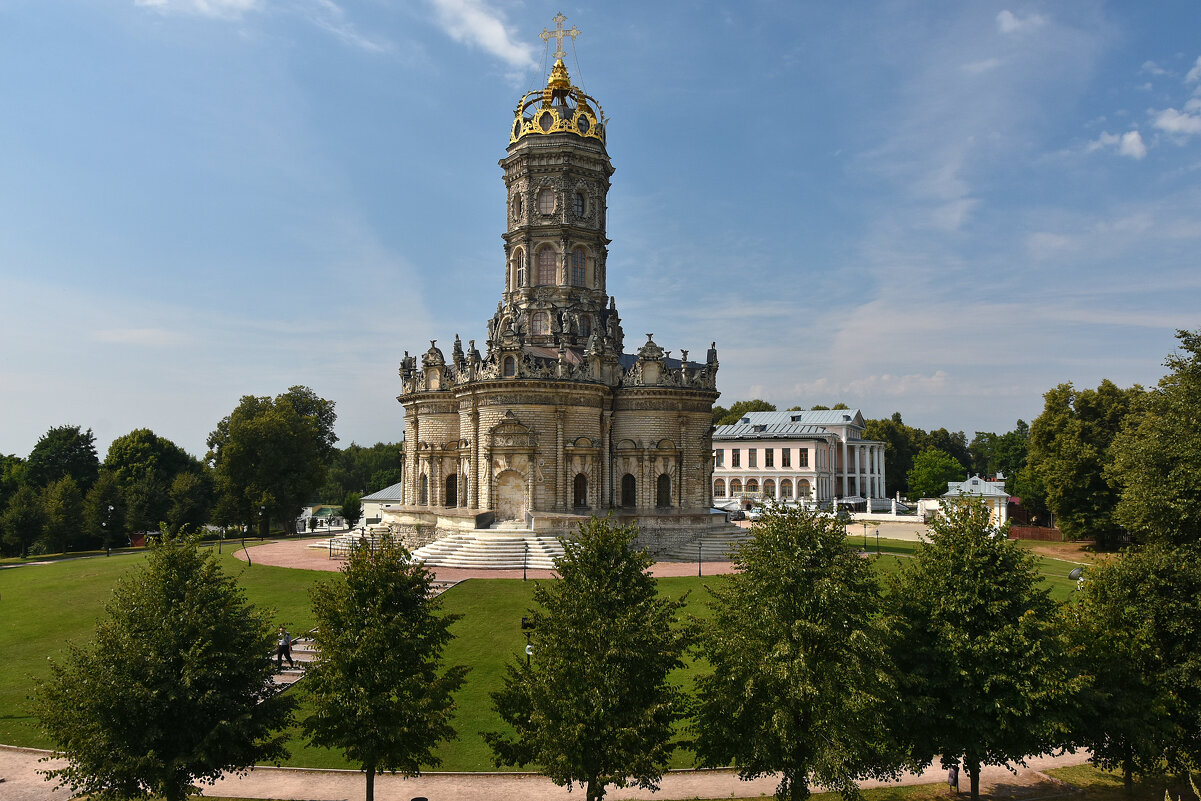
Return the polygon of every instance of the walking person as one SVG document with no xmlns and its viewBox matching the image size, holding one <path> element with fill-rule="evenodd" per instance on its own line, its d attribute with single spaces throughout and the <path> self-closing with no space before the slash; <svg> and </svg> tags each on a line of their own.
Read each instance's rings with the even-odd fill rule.
<svg viewBox="0 0 1201 801">
<path fill-rule="evenodd" d="M 286 658 L 290 669 L 294 666 L 291 650 L 292 639 L 284 626 L 280 626 L 277 641 L 277 650 L 276 654 L 277 664 L 277 669 L 282 669 L 282 661 Z"/>
<path fill-rule="evenodd" d="M 947 781 L 950 792 L 957 796 L 960 794 L 959 785 L 959 769 L 958 760 L 955 760 L 948 769 L 947 774 Z"/>
</svg>

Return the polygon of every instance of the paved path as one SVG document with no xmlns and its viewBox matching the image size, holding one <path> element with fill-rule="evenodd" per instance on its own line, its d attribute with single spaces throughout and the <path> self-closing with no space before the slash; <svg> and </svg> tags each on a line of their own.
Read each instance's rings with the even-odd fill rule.
<svg viewBox="0 0 1201 801">
<path fill-rule="evenodd" d="M 251 546 L 248 551 L 253 564 L 326 571 L 338 571 L 343 564 L 342 560 L 330 558 L 327 550 L 307 547 L 314 540 L 308 539 L 287 539 Z M 439 567 L 430 567 L 438 580 L 454 582 L 472 578 L 522 578 L 523 571 L 519 569 L 474 569 Z M 697 572 L 697 562 L 658 562 L 651 569 L 652 574 L 659 577 L 684 576 L 695 576 Z M 702 565 L 702 575 L 719 575 L 734 572 L 730 561 L 704 561 Z M 530 569 L 525 572 L 530 579 L 555 577 L 554 571 L 545 569 Z M 246 560 L 246 552 L 239 547 L 235 557 Z"/>
<path fill-rule="evenodd" d="M 421 795 L 433 801 L 473 801 L 484 798 L 494 801 L 569 801 L 580 798 L 579 787 L 571 793 L 537 774 L 434 773 L 411 779 L 386 774 L 376 778 L 377 801 L 407 801 Z M 244 776 L 223 778 L 213 788 L 205 788 L 205 794 L 260 799 L 274 798 L 298 801 L 332 801 L 364 797 L 364 776 L 356 771 L 288 769 L 290 768 L 256 768 Z M 743 783 L 729 771 L 674 771 L 665 776 L 657 793 L 634 789 L 610 789 L 606 797 L 617 799 L 711 799 L 774 794 L 776 779 L 765 778 Z M 1062 787 L 1040 771 L 1053 767 L 1081 764 L 1087 760 L 1087 753 L 1034 758 L 1015 774 L 999 766 L 982 769 L 981 793 L 1012 798 L 1042 798 L 1062 792 Z M 0 745 L 0 774 L 6 781 L 0 785 L 0 797 L 7 801 L 67 801 L 70 794 L 41 779 L 36 770 L 61 763 L 40 764 L 45 752 Z M 906 774 L 895 782 L 864 781 L 862 788 L 944 782 L 946 773 L 936 766 L 921 774 Z M 967 790 L 967 775 L 961 775 L 961 789 Z"/>
</svg>

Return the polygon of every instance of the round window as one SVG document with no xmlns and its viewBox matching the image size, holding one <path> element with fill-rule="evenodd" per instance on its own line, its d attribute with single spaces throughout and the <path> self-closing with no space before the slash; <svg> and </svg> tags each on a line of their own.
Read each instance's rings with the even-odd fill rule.
<svg viewBox="0 0 1201 801">
<path fill-rule="evenodd" d="M 548 132 L 551 128 L 553 124 L 553 114 L 549 111 L 544 111 L 539 117 L 538 125 L 543 132 Z"/>
</svg>

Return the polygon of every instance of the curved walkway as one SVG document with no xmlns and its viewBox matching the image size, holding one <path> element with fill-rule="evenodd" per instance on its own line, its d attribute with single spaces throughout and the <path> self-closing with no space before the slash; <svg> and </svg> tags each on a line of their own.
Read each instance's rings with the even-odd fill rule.
<svg viewBox="0 0 1201 801">
<path fill-rule="evenodd" d="M 377 801 L 404 801 L 423 796 L 433 801 L 474 801 L 483 797 L 493 801 L 568 801 L 579 797 L 580 789 L 571 792 L 534 773 L 429 773 L 413 779 L 390 775 L 377 776 L 375 791 Z M 205 790 L 205 795 L 261 799 L 288 799 L 292 801 L 324 801 L 359 798 L 364 796 L 364 777 L 360 772 L 340 770 L 308 770 L 266 767 L 253 769 L 244 776 L 227 776 Z M 763 778 L 745 782 L 729 771 L 672 771 L 664 777 L 657 793 L 631 788 L 610 788 L 605 797 L 616 799 L 711 799 L 774 794 L 777 779 Z M 1081 764 L 1088 760 L 1087 752 L 1031 758 L 1026 766 L 1012 772 L 1000 766 L 981 769 L 981 794 L 1034 799 L 1064 793 L 1062 784 L 1041 772 L 1050 768 Z M 35 771 L 62 764 L 56 760 L 41 764 L 48 752 L 0 746 L 0 776 L 6 780 L 0 787 L 0 796 L 7 801 L 67 801 L 70 794 L 43 780 Z M 936 783 L 945 781 L 945 772 L 936 766 L 920 774 L 906 773 L 896 782 L 864 781 L 860 788 Z M 961 788 L 967 792 L 967 776 L 961 773 Z"/>
<path fill-rule="evenodd" d="M 312 570 L 338 571 L 343 564 L 342 560 L 330 558 L 326 550 L 308 547 L 312 539 L 291 539 L 267 542 L 249 547 L 249 555 L 253 564 Z M 519 569 L 497 569 L 493 570 L 439 567 L 430 567 L 439 581 L 457 582 L 470 578 L 522 578 L 523 571 Z M 695 576 L 697 572 L 697 562 L 658 562 L 650 570 L 656 577 Z M 733 573 L 733 564 L 728 561 L 704 561 L 702 565 L 702 575 L 719 575 Z M 545 569 L 530 569 L 526 571 L 528 578 L 551 578 L 555 576 L 554 571 Z M 239 548 L 235 555 L 239 559 L 246 561 L 247 552 Z"/>
</svg>

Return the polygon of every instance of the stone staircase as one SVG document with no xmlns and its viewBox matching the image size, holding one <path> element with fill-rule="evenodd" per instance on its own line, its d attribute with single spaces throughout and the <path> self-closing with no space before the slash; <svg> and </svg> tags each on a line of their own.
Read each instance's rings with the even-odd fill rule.
<svg viewBox="0 0 1201 801">
<path fill-rule="evenodd" d="M 432 567 L 447 567 L 477 569 L 520 569 L 524 566 L 533 569 L 553 569 L 553 559 L 563 555 L 563 548 L 556 537 L 540 535 L 531 530 L 513 527 L 502 522 L 493 528 L 465 531 L 447 536 L 413 551 L 413 557 Z"/>
<path fill-rule="evenodd" d="M 306 637 L 294 639 L 290 650 L 294 666 L 289 668 L 285 659 L 283 663 L 283 668 L 274 674 L 273 679 L 276 685 L 283 686 L 291 685 L 303 677 L 305 667 L 317 657 L 313 647 L 312 639 Z M 271 657 L 274 661 L 274 653 Z"/>
<path fill-rule="evenodd" d="M 716 561 L 729 561 L 731 550 L 749 538 L 750 534 L 749 529 L 735 529 L 730 531 L 714 532 L 706 532 L 696 539 L 669 549 L 656 557 L 659 561 L 678 562 L 696 562 L 698 558 L 698 542 L 700 550 L 700 560 L 705 562 Z"/>
</svg>

